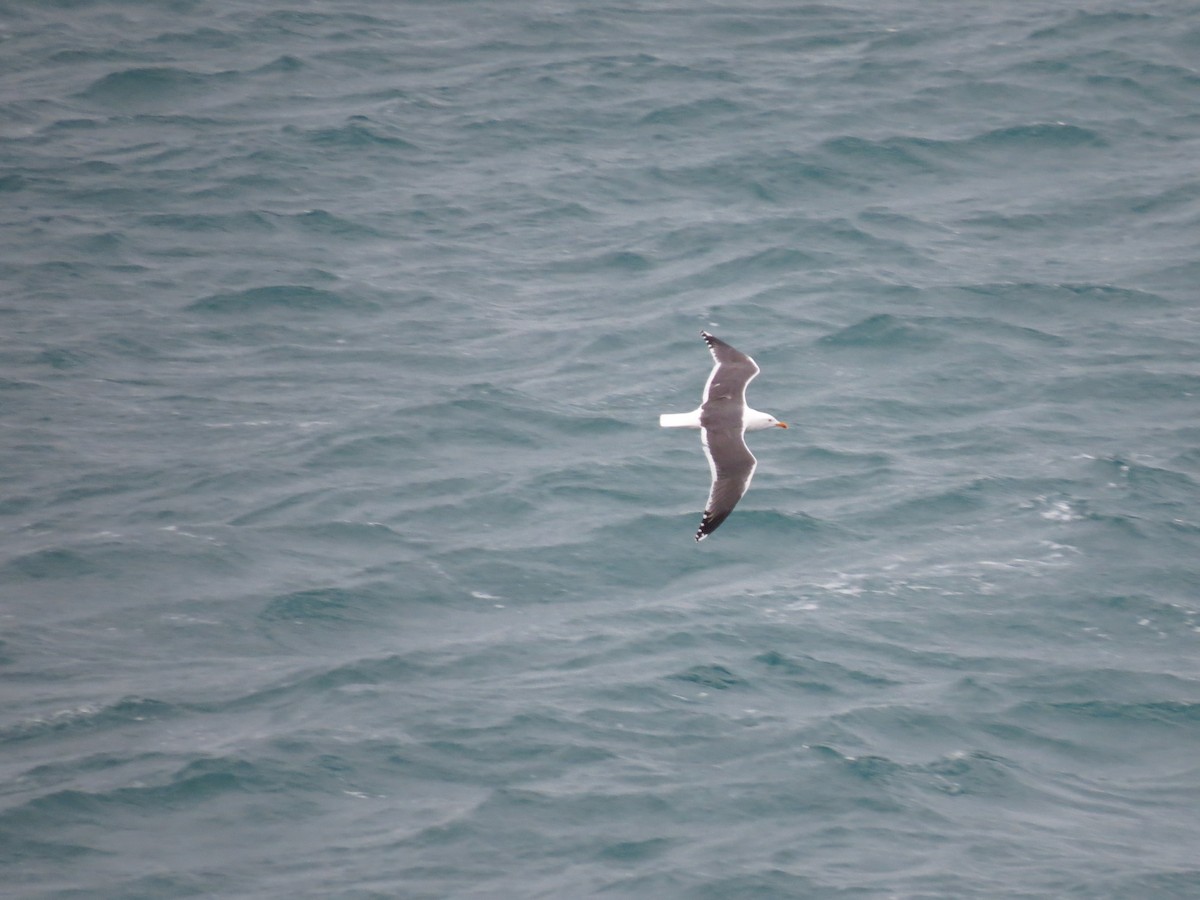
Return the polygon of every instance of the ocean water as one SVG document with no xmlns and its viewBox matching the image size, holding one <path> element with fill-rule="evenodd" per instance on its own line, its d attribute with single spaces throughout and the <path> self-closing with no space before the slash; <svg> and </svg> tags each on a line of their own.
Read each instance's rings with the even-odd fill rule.
<svg viewBox="0 0 1200 900">
<path fill-rule="evenodd" d="M 692 2 L 193 0 L 2 0 L 0 31 L 0 880 L 10 898 L 1200 898 L 1200 7 L 1182 0 L 1131 2 Z M 708 328 L 761 363 L 749 400 L 793 426 L 751 435 L 759 471 L 743 503 L 707 542 L 693 542 L 709 480 L 696 433 L 657 428 L 658 413 L 693 408 L 711 364 L 699 330 Z"/>
</svg>

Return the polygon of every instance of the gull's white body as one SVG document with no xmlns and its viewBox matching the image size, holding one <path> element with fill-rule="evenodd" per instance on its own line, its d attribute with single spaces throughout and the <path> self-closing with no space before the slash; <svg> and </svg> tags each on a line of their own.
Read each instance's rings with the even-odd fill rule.
<svg viewBox="0 0 1200 900">
<path fill-rule="evenodd" d="M 701 428 L 701 407 L 687 413 L 660 414 L 660 426 L 667 428 Z M 755 431 L 773 427 L 779 427 L 783 424 L 773 416 L 769 414 L 747 407 L 744 412 L 743 417 L 744 431 Z"/>
</svg>

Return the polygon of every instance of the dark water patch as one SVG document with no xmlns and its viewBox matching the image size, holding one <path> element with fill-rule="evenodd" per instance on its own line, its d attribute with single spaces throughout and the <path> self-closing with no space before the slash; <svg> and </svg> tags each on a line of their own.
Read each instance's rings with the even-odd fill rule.
<svg viewBox="0 0 1200 900">
<path fill-rule="evenodd" d="M 978 414 L 983 409 L 991 408 L 989 404 L 978 398 L 943 397 L 940 403 L 914 402 L 885 394 L 898 394 L 908 398 L 914 396 L 910 390 L 894 390 L 892 385 L 885 391 L 881 389 L 879 397 L 854 397 L 860 415 L 871 421 L 922 422 L 926 430 L 929 422 L 940 422 L 949 419 L 960 419 L 965 416 Z M 923 429 L 916 440 L 922 440 L 929 432 Z"/>
<path fill-rule="evenodd" d="M 574 417 L 565 416 L 538 403 L 529 395 L 485 386 L 482 390 L 473 386 L 457 392 L 460 396 L 438 404 L 439 408 L 426 433 L 426 439 L 436 443 L 444 442 L 449 446 L 483 440 L 493 443 L 496 447 L 537 447 L 552 436 L 558 441 L 565 441 L 579 424 L 587 425 L 592 417 L 584 416 L 581 422 Z M 418 410 L 405 411 L 405 418 L 414 421 L 413 417 L 422 413 Z"/>
<path fill-rule="evenodd" d="M 66 67 L 75 66 L 83 68 L 93 63 L 129 64 L 144 61 L 145 57 L 139 54 L 116 48 L 88 48 L 76 47 L 53 52 L 47 57 L 50 62 Z"/>
<path fill-rule="evenodd" d="M 544 267 L 547 271 L 555 273 L 588 274 L 607 274 L 639 276 L 654 268 L 654 262 L 643 254 L 631 251 L 614 251 L 587 257 L 578 257 L 568 261 L 552 263 Z"/>
<path fill-rule="evenodd" d="M 372 621 L 378 606 L 396 602 L 396 590 L 391 584 L 371 586 L 355 590 L 336 588 L 311 589 L 292 593 L 270 600 L 259 614 L 259 619 L 266 623 L 285 621 L 294 624 L 311 624 L 325 627 L 331 624 L 354 623 L 366 624 Z"/>
<path fill-rule="evenodd" d="M 763 197 L 778 202 L 794 201 L 809 197 L 815 192 L 825 193 L 845 190 L 856 191 L 859 187 L 853 175 L 838 166 L 835 161 L 823 158 L 819 154 L 792 152 L 778 153 L 754 160 L 735 161 L 734 166 L 741 166 L 744 170 L 736 172 L 742 180 L 752 174 Z M 735 172 L 725 172 L 729 176 Z"/>
<path fill-rule="evenodd" d="M 741 229 L 732 228 L 727 224 L 697 223 L 688 223 L 666 230 L 655 238 L 654 245 L 656 254 L 671 260 L 687 260 L 701 258 L 719 249 L 724 245 L 737 245 L 743 242 L 735 239 Z M 749 239 L 752 235 L 747 234 L 745 238 Z"/>
<path fill-rule="evenodd" d="M 101 571 L 102 567 L 91 560 L 88 553 L 65 548 L 47 548 L 18 556 L 4 563 L 0 570 L 0 576 L 7 578 L 18 577 L 22 579 L 42 580 L 47 579 L 68 579 L 84 577 Z"/>
<path fill-rule="evenodd" d="M 188 31 L 167 31 L 155 36 L 150 40 L 151 44 L 171 47 L 195 48 L 203 50 L 232 49 L 239 47 L 244 43 L 245 37 L 236 31 L 217 28 L 209 26 L 200 26 Z"/>
<path fill-rule="evenodd" d="M 886 757 L 875 755 L 866 755 L 862 756 L 843 757 L 846 772 L 855 777 L 870 783 L 884 783 L 903 772 L 903 767 L 896 762 Z"/>
<path fill-rule="evenodd" d="M 928 327 L 928 321 L 883 313 L 876 314 L 818 339 L 821 345 L 836 347 L 859 347 L 892 350 L 900 349 L 925 350 L 942 342 L 943 338 Z"/>
<path fill-rule="evenodd" d="M 861 524 L 874 523 L 894 528 L 907 528 L 950 523 L 972 519 L 988 508 L 988 501 L 983 495 L 981 481 L 896 500 L 881 499 L 878 509 L 855 517 L 854 521 Z"/>
<path fill-rule="evenodd" d="M 74 236 L 67 244 L 71 249 L 87 255 L 108 256 L 122 252 L 130 244 L 125 232 L 111 231 L 105 232 Z"/>
<path fill-rule="evenodd" d="M 252 314 L 286 311 L 308 313 L 354 311 L 375 311 L 379 309 L 378 303 L 344 292 L 338 292 L 302 285 L 291 284 L 259 287 L 231 293 L 215 294 L 197 300 L 185 307 L 186 311 L 210 314 Z"/>
<path fill-rule="evenodd" d="M 1071 763 L 1076 765 L 1082 763 L 1101 765 L 1119 761 L 1119 757 L 1104 745 L 1084 740 L 1076 740 L 1043 727 L 1031 727 L 1014 721 L 1008 710 L 998 713 L 990 712 L 999 696 L 999 692 L 988 692 L 980 707 L 981 711 L 974 716 L 975 723 L 981 733 L 999 740 L 1009 753 L 1029 760 L 1030 751 L 1036 751 L 1040 758 L 1043 754 L 1055 764 Z"/>
<path fill-rule="evenodd" d="M 39 506 L 43 498 L 28 494 L 18 494 L 15 493 L 0 497 L 0 515 L 7 516 L 23 515 Z M 10 448 L 10 450 L 18 450 L 22 448 Z"/>
<path fill-rule="evenodd" d="M 315 521 L 304 524 L 287 524 L 294 521 L 294 517 L 273 515 L 284 509 L 292 509 L 291 505 L 281 504 L 270 508 L 250 514 L 229 524 L 237 526 L 275 521 L 269 533 L 291 540 L 304 541 L 308 546 L 330 548 L 340 546 L 350 549 L 381 553 L 396 553 L 409 546 L 409 539 L 397 528 L 378 522 L 341 520 L 327 521 Z M 344 504 L 339 498 L 333 497 L 330 505 L 344 508 Z M 374 498 L 378 493 L 372 489 L 368 494 Z"/>
<path fill-rule="evenodd" d="M 879 139 L 844 137 L 825 142 L 821 148 L 824 157 L 846 174 L 868 183 L 882 180 L 946 174 L 969 162 L 995 159 L 1000 154 L 1007 160 L 1017 151 L 1024 155 L 1026 166 L 1035 154 L 1070 152 L 1077 153 L 1084 149 L 1108 147 L 1108 142 L 1096 131 L 1078 126 L 1056 123 L 1034 123 L 996 129 L 965 139 L 950 140 L 901 136 Z"/>
<path fill-rule="evenodd" d="M 246 351 L 264 358 L 274 349 L 277 353 L 282 346 L 291 349 L 304 347 L 314 342 L 313 324 L 310 318 L 280 321 L 282 317 L 265 317 L 248 320 L 234 317 L 218 319 L 222 324 L 214 327 L 207 321 L 190 334 L 202 349 L 213 349 L 216 354 L 224 350 Z M 215 399 L 195 393 L 179 393 L 168 399 L 209 404 Z M 254 407 L 254 401 L 246 407 L 247 421 L 265 421 L 255 418 L 265 411 L 263 406 Z M 229 424 L 207 422 L 207 427 L 229 427 Z M 248 377 L 247 382 L 262 381 L 264 376 L 260 375 L 256 378 Z M 214 406 L 214 415 L 221 415 Z"/>
<path fill-rule="evenodd" d="M 190 763 L 172 774 L 161 773 L 140 784 L 96 790 L 65 789 L 44 794 L 0 814 L 0 824 L 7 823 L 36 832 L 70 823 L 75 827 L 86 824 L 103 827 L 130 817 L 157 816 L 184 809 L 191 809 L 238 795 L 273 793 L 289 789 L 302 794 L 321 785 L 311 771 L 297 771 L 271 761 L 253 762 L 232 757 L 215 757 Z"/>
<path fill-rule="evenodd" d="M 1045 231 L 1056 224 L 1052 216 L 1036 213 L 1006 214 L 992 211 L 987 213 L 971 215 L 962 220 L 962 224 L 966 227 L 998 236 L 1009 236 L 1023 232 Z"/>
<path fill-rule="evenodd" d="M 286 54 L 278 57 L 270 62 L 251 70 L 249 74 L 278 74 L 291 75 L 305 69 L 308 64 L 305 60 L 294 55 Z"/>
<path fill-rule="evenodd" d="M 1108 146 L 1108 141 L 1094 130 L 1078 126 L 1061 123 L 1034 123 L 1026 125 L 1011 126 L 990 131 L 968 140 L 967 147 L 986 151 L 995 149 L 1004 151 L 1019 150 L 1024 153 L 1032 153 L 1055 150 L 1066 150 L 1077 151 L 1084 148 L 1100 148 Z"/>
<path fill-rule="evenodd" d="M 158 213 L 144 216 L 140 223 L 152 229 L 164 228 L 187 233 L 212 232 L 242 234 L 249 232 L 269 233 L 275 230 L 275 225 L 270 217 L 256 211 L 243 211 L 232 213 L 209 214 L 196 212 L 187 214 L 173 213 Z"/>
<path fill-rule="evenodd" d="M 806 225 L 796 231 L 796 243 L 810 249 L 826 251 L 833 257 L 844 254 L 861 255 L 870 260 L 870 270 L 878 272 L 891 272 L 895 266 L 921 266 L 929 259 L 916 249 L 916 245 L 911 236 L 894 229 L 891 235 L 878 234 L 883 228 L 861 228 L 844 219 L 835 219 Z M 881 293 L 900 293 L 906 288 L 884 282 L 880 285 Z M 788 223 L 779 222 L 779 230 L 784 230 Z"/>
<path fill-rule="evenodd" d="M 61 132 L 64 138 L 74 132 L 91 132 L 103 130 L 106 125 L 106 120 L 99 118 L 95 119 L 89 118 L 73 118 L 71 119 L 56 119 L 43 128 L 43 133 L 48 136 L 55 136 Z"/>
<path fill-rule="evenodd" d="M 1141 727 L 1156 725 L 1168 727 L 1200 725 L 1200 703 L 1191 702 L 1151 701 L 1136 703 L 1124 703 L 1102 700 L 1079 702 L 1048 702 L 1040 704 L 1028 704 L 1026 708 L 1035 710 L 1039 707 L 1050 713 L 1072 719 L 1107 721 Z"/>
<path fill-rule="evenodd" d="M 837 503 L 838 519 L 855 509 L 854 498 L 885 496 L 888 489 L 893 489 L 903 477 L 896 468 L 888 467 L 835 474 L 823 474 L 813 471 L 806 477 L 802 486 L 789 494 L 791 501 L 801 507 L 814 501 L 831 500 Z M 846 528 L 843 520 L 835 524 L 827 523 L 825 527 L 845 538 L 854 538 L 853 532 Z M 869 503 L 876 501 L 864 500 Z"/>
<path fill-rule="evenodd" d="M 597 853 L 600 859 L 618 865 L 638 865 L 650 860 L 660 858 L 676 846 L 678 842 L 667 838 L 651 838 L 643 840 L 623 840 L 605 846 Z"/>
<path fill-rule="evenodd" d="M 322 235 L 355 239 L 384 237 L 385 233 L 361 223 L 329 212 L 322 209 L 315 209 L 299 214 L 280 217 L 283 221 L 296 226 L 305 232 Z"/>
<path fill-rule="evenodd" d="M 101 159 L 84 159 L 74 164 L 71 169 L 71 173 L 77 176 L 88 176 L 94 179 L 91 183 L 109 180 L 123 172 L 121 164 Z M 156 142 L 149 142 L 125 147 L 124 151 L 131 154 L 137 154 L 157 150 L 162 146 Z M 74 196 L 81 196 L 77 190 Z"/>
<path fill-rule="evenodd" d="M 284 126 L 284 133 L 301 135 L 307 140 L 319 146 L 332 149 L 357 149 L 373 147 L 381 147 L 393 150 L 416 150 L 418 146 L 394 132 L 394 128 L 381 125 L 364 116 L 351 116 L 344 125 L 311 130 L 306 130 L 293 126 Z"/>
<path fill-rule="evenodd" d="M 1150 671 L 1145 672 L 1112 666 L 1075 667 L 1064 664 L 1021 674 L 1007 681 L 1006 691 L 1034 700 L 1086 703 L 1105 697 L 1108 701 L 1134 705 L 1152 698 L 1173 703 L 1192 702 L 1193 694 L 1200 681 L 1197 677 Z M 1143 600 L 1135 596 L 1117 595 L 1098 599 L 1111 609 L 1141 612 Z"/>
<path fill-rule="evenodd" d="M 4 175 L 0 176 L 0 192 L 9 193 L 15 193 L 26 189 L 32 186 L 30 179 L 21 173 L 9 173 Z"/>
<path fill-rule="evenodd" d="M 1020 79 L 978 76 L 970 79 L 952 79 L 937 85 L 919 88 L 915 96 L 931 104 L 931 108 L 986 110 L 1002 111 L 1007 110 L 1038 109 L 1045 96 L 1044 89 L 1041 85 L 1022 83 Z"/>
<path fill-rule="evenodd" d="M 1173 185 L 1165 190 L 1140 194 L 1130 202 L 1129 209 L 1136 213 L 1145 215 L 1162 214 L 1179 211 L 1189 214 L 1193 213 L 1198 199 L 1200 199 L 1200 182 L 1181 185 Z"/>
<path fill-rule="evenodd" d="M 169 66 L 132 68 L 110 73 L 95 81 L 81 93 L 82 98 L 116 108 L 130 110 L 153 108 L 196 99 L 220 85 L 231 83 L 237 76 L 232 73 L 207 74 Z"/>
<path fill-rule="evenodd" d="M 776 246 L 717 263 L 707 267 L 699 273 L 684 280 L 683 285 L 695 284 L 710 288 L 731 285 L 741 285 L 747 282 L 783 276 L 818 268 L 830 259 L 829 255 L 817 252 L 811 252 L 794 247 Z"/>
<path fill-rule="evenodd" d="M 748 682 L 734 674 L 731 670 L 720 664 L 710 664 L 694 666 L 687 670 L 671 677 L 703 688 L 717 690 L 726 690 L 737 687 L 749 687 Z"/>
<path fill-rule="evenodd" d="M 644 115 L 639 122 L 644 125 L 671 126 L 693 125 L 715 118 L 719 119 L 741 112 L 741 106 L 723 97 L 713 97 L 660 108 Z"/>
<path fill-rule="evenodd" d="M 188 533 L 186 542 L 179 540 L 181 535 L 169 528 L 157 532 L 131 535 L 101 532 L 89 538 L 67 541 L 56 547 L 45 547 L 16 556 L 0 568 L 0 577 L 12 586 L 22 585 L 29 591 L 42 581 L 47 589 L 64 590 L 73 582 L 87 590 L 108 592 L 103 586 L 134 576 L 146 580 L 143 590 L 161 578 L 170 579 L 172 571 L 178 576 L 183 571 L 230 574 L 240 571 L 244 558 L 237 548 L 215 540 L 197 539 Z M 73 504 L 75 515 L 84 515 L 96 505 L 106 506 L 108 492 L 87 492 L 84 497 L 95 502 Z M 132 505 L 141 502 L 145 490 L 131 487 L 126 501 Z"/>
<path fill-rule="evenodd" d="M 55 506 L 73 504 L 87 500 L 141 492 L 154 483 L 162 470 L 157 466 L 122 465 L 115 461 L 99 471 L 92 469 L 73 469 L 55 484 L 51 496 Z M 136 379 L 124 383 L 129 387 L 157 389 L 161 387 L 159 382 Z M 130 347 L 131 357 L 141 359 L 135 352 L 137 348 Z M 101 537 L 116 538 L 115 534 L 104 532 Z"/>
<path fill-rule="evenodd" d="M 19 865 L 35 862 L 39 862 L 51 865 L 61 865 L 65 863 L 86 863 L 87 857 L 99 854 L 108 855 L 97 848 L 52 837 L 40 838 L 30 835 L 23 825 L 16 828 L 11 828 L 0 826 L 0 841 L 5 846 L 7 859 L 12 863 Z M 15 891 L 20 889 L 19 878 L 10 883 L 10 889 Z M 5 819 L 0 813 L 0 823 Z M 70 896 L 64 892 L 61 896 Z"/>
<path fill-rule="evenodd" d="M 1076 10 L 1065 20 L 1048 27 L 1036 29 L 1028 35 L 1031 40 L 1067 39 L 1074 40 L 1083 37 L 1092 37 L 1105 32 L 1118 31 L 1125 38 L 1132 32 L 1130 26 L 1140 26 L 1160 22 L 1160 17 L 1154 14 L 1119 11 L 1094 12 L 1081 10 Z"/>
<path fill-rule="evenodd" d="M 1105 98 L 1111 103 L 1119 103 L 1131 109 L 1136 109 L 1141 105 L 1149 102 L 1158 103 L 1169 103 L 1173 99 L 1169 92 L 1163 91 L 1157 86 L 1135 77 L 1104 74 L 1088 75 L 1083 82 L 1096 98 Z"/>
<path fill-rule="evenodd" d="M 310 535 L 319 539 L 361 541 L 373 544 L 387 541 L 393 532 L 385 525 L 375 528 L 378 523 L 355 521 L 339 516 L 349 516 L 364 501 L 375 494 L 375 488 L 359 486 L 355 489 L 322 487 L 299 490 L 288 475 L 281 482 L 288 489 L 280 496 L 273 495 L 260 500 L 253 509 L 245 509 L 228 523 L 233 527 L 268 526 L 299 535 Z M 220 478 L 212 486 L 221 489 L 237 489 L 247 484 L 237 472 L 227 478 Z M 197 488 L 209 482 L 200 482 Z"/>
<path fill-rule="evenodd" d="M 143 767 L 149 765 L 160 765 L 169 762 L 170 758 L 167 754 L 152 751 L 123 753 L 99 753 L 36 765 L 20 775 L 22 784 L 42 789 L 77 780 L 85 777 L 118 773 L 127 767 Z"/>
<path fill-rule="evenodd" d="M 907 213 L 901 213 L 889 207 L 869 207 L 858 214 L 856 219 L 876 231 L 886 231 L 891 235 L 911 241 L 915 234 L 923 234 L 933 236 L 943 236 L 951 233 L 947 226 L 939 222 L 926 220 Z M 912 285 L 887 285 L 890 289 L 916 293 Z"/>
<path fill-rule="evenodd" d="M 49 348 L 38 353 L 38 362 L 57 370 L 71 370 L 86 366 L 96 359 L 94 355 L 82 351 L 61 347 L 57 348 Z"/>
<path fill-rule="evenodd" d="M 588 143 L 599 135 L 603 125 L 585 120 L 579 125 L 532 123 L 523 117 L 500 117 L 490 114 L 467 122 L 461 126 L 464 133 L 464 139 L 486 153 L 500 154 L 526 152 L 547 152 L 547 148 L 558 146 L 570 147 Z"/>
<path fill-rule="evenodd" d="M 563 735 L 564 728 L 557 721 L 546 734 L 540 726 L 537 717 L 516 718 L 490 727 L 466 729 L 448 729 L 446 735 L 426 738 L 419 748 L 405 749 L 395 754 L 392 761 L 414 776 L 423 779 L 433 777 L 462 784 L 493 785 L 497 783 L 520 783 L 555 777 L 565 770 L 580 770 L 609 761 L 615 757 L 611 750 L 581 744 L 573 729 Z M 557 810 L 545 809 L 553 817 Z M 482 811 L 476 810 L 474 818 Z"/>
<path fill-rule="evenodd" d="M 569 503 L 582 503 L 589 507 L 599 504 L 611 505 L 615 508 L 623 508 L 626 503 L 644 496 L 645 479 L 641 477 L 629 478 L 628 470 L 624 467 L 597 466 L 584 469 L 574 467 L 538 475 L 527 484 L 530 493 L 539 497 L 546 496 Z"/>
<path fill-rule="evenodd" d="M 335 27 L 350 24 L 361 25 L 367 27 L 395 27 L 395 20 L 384 19 L 356 10 L 348 10 L 331 13 L 292 9 L 279 9 L 258 15 L 250 23 L 254 29 L 260 29 L 266 32 L 277 30 L 289 35 L 310 33 L 314 39 L 325 37 L 325 33 L 321 29 L 327 26 Z M 335 38 L 345 36 L 344 32 L 334 31 Z"/>
<path fill-rule="evenodd" d="M 920 321 L 932 324 L 949 332 L 970 335 L 990 342 L 1002 343 L 1007 350 L 1015 344 L 1027 344 L 1039 347 L 1061 348 L 1071 346 L 1070 340 L 1055 333 L 1024 325 L 1007 322 L 997 318 L 985 317 L 944 316 L 934 319 L 922 317 Z"/>
<path fill-rule="evenodd" d="M 248 691 L 238 696 L 199 704 L 200 708 L 215 712 L 238 712 L 256 709 L 280 710 L 294 705 L 303 707 L 318 701 L 344 703 L 348 691 L 374 687 L 417 686 L 425 679 L 447 674 L 432 667 L 419 654 L 393 655 L 384 657 L 354 660 L 346 663 L 285 676 L 274 684 Z"/>
<path fill-rule="evenodd" d="M 864 687 L 873 689 L 889 687 L 901 683 L 887 677 L 850 668 L 838 663 L 809 656 L 790 655 L 773 650 L 754 656 L 755 662 L 765 667 L 766 677 L 790 687 L 795 687 L 822 692 Z"/>
<path fill-rule="evenodd" d="M 540 821 L 554 828 L 569 827 L 575 822 L 596 817 L 611 821 L 639 821 L 664 815 L 671 810 L 670 799 L 638 791 L 577 789 L 560 792 L 514 788 L 496 790 L 474 812 L 483 824 L 494 825 L 507 821 Z M 536 842 L 543 838 L 535 831 L 528 835 Z"/>
<path fill-rule="evenodd" d="M 868 450 L 853 450 L 841 448 L 835 449 L 819 446 L 807 446 L 795 453 L 794 457 L 803 462 L 807 470 L 846 470 L 853 471 L 883 469 L 893 464 L 894 458 L 890 453 Z"/>
<path fill-rule="evenodd" d="M 945 142 L 913 138 L 890 138 L 879 140 L 845 136 L 826 140 L 819 146 L 823 160 L 835 170 L 865 182 L 875 182 L 886 179 L 927 175 L 942 171 L 945 163 L 933 157 L 932 152 L 945 149 Z"/>
<path fill-rule="evenodd" d="M 391 433 L 364 435 L 328 434 L 317 437 L 306 443 L 303 454 L 305 467 L 314 471 L 365 469 L 387 469 L 395 466 L 398 455 L 413 447 L 418 440 L 415 436 L 397 431 Z"/>
<path fill-rule="evenodd" d="M 1082 302 L 1104 308 L 1159 308 L 1171 305 L 1167 299 L 1156 293 L 1108 284 L 1074 283 L 1041 283 L 1002 282 L 987 284 L 964 285 L 959 289 L 966 293 L 1008 302 L 1013 301 L 1032 302 L 1035 306 L 1053 310 L 1058 304 Z"/>
<path fill-rule="evenodd" d="M 740 157 L 699 165 L 668 167 L 657 165 L 640 173 L 652 186 L 666 188 L 669 197 L 679 190 L 690 190 L 722 201 L 779 203 L 804 197 L 812 192 L 838 188 L 848 181 L 846 172 L 831 161 L 794 153 L 789 153 L 763 160 L 757 157 L 752 160 Z M 631 199 L 646 192 L 636 183 L 625 188 Z"/>
</svg>

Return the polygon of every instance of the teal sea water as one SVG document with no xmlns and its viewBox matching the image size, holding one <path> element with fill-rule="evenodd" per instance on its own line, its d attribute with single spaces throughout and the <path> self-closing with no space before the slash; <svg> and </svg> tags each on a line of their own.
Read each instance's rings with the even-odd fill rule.
<svg viewBox="0 0 1200 900">
<path fill-rule="evenodd" d="M 1183 0 L 1133 2 L 516 2 L 0 0 L 0 883 L 12 898 L 1155 898 L 1200 898 L 1200 9 Z M 657 428 L 658 413 L 692 409 L 711 365 L 699 330 L 711 330 L 761 363 L 749 400 L 793 426 L 751 435 L 759 472 L 743 503 L 707 542 L 693 542 L 709 479 L 696 433 Z"/>
</svg>

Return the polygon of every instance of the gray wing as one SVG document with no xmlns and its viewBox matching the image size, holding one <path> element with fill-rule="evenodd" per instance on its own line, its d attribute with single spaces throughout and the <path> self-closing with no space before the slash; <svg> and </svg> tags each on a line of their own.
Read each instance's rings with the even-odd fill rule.
<svg viewBox="0 0 1200 900">
<path fill-rule="evenodd" d="M 703 330 L 702 335 L 716 363 L 706 383 L 702 400 L 702 409 L 714 415 L 726 415 L 735 409 L 740 424 L 741 411 L 745 404 L 746 386 L 761 371 L 752 358 Z M 722 421 L 719 425 L 732 424 Z"/>
<path fill-rule="evenodd" d="M 698 542 L 711 534 L 729 515 L 746 491 L 754 474 L 757 462 L 745 443 L 740 421 L 736 428 L 702 428 L 701 438 L 713 478 L 702 521 L 695 536 Z"/>
</svg>

